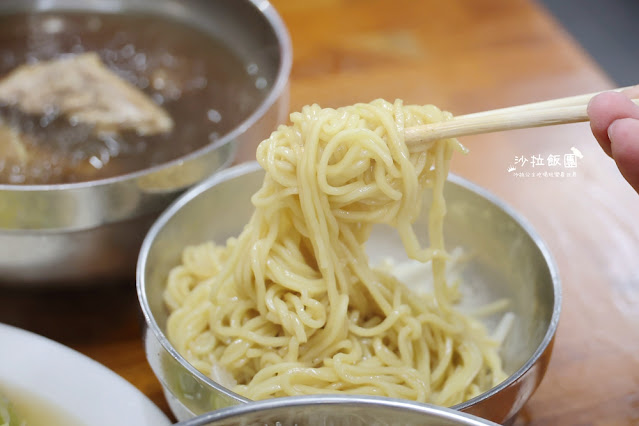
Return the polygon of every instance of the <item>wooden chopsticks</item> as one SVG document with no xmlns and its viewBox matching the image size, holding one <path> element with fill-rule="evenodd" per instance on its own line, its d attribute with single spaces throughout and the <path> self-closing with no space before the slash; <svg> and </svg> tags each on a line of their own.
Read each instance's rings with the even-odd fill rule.
<svg viewBox="0 0 639 426">
<path fill-rule="evenodd" d="M 574 96 L 475 113 L 455 117 L 447 121 L 412 127 L 405 129 L 405 141 L 413 152 L 421 151 L 428 148 L 435 140 L 516 129 L 547 126 L 588 121 L 587 108 L 588 103 L 592 97 L 602 92 Z M 614 91 L 622 91 L 630 87 L 614 89 Z M 632 101 L 639 105 L 639 98 Z"/>
</svg>

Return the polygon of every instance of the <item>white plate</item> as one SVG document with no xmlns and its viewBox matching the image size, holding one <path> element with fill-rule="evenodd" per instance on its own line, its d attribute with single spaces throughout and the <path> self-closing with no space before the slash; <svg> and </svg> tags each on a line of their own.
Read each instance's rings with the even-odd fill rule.
<svg viewBox="0 0 639 426">
<path fill-rule="evenodd" d="M 161 410 L 131 384 L 99 363 L 67 347 L 36 334 L 0 323 L 0 385 L 9 389 L 19 389 L 57 408 L 82 424 L 89 426 L 155 426 L 170 425 L 171 423 Z"/>
</svg>

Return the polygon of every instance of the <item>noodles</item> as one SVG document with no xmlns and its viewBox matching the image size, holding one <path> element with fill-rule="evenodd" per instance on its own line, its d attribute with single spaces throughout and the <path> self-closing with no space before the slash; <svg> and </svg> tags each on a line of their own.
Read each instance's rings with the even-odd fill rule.
<svg viewBox="0 0 639 426">
<path fill-rule="evenodd" d="M 302 394 L 337 393 L 382 395 L 450 406 L 466 400 L 504 380 L 497 344 L 477 320 L 459 313 L 454 305 L 459 296 L 456 286 L 446 284 L 446 255 L 442 228 L 446 208 L 442 190 L 453 150 L 464 150 L 455 139 L 436 141 L 426 152 L 410 153 L 403 139 L 404 127 L 449 119 L 450 115 L 432 106 L 406 106 L 379 101 L 336 109 L 322 109 L 315 104 L 291 115 L 292 125 L 281 127 L 258 147 L 257 159 L 266 172 L 262 188 L 251 198 L 256 210 L 240 235 L 221 246 L 209 243 L 184 249 L 182 263 L 171 271 L 164 299 L 171 312 L 167 326 L 169 340 L 192 365 L 249 399 L 257 399 Z M 434 289 L 431 295 L 416 294 L 383 268 L 371 268 L 364 247 L 374 223 L 396 227 L 409 258 L 432 263 Z M 433 202 L 429 214 L 430 247 L 422 249 L 411 225 L 419 215 L 424 188 L 432 188 Z"/>
</svg>

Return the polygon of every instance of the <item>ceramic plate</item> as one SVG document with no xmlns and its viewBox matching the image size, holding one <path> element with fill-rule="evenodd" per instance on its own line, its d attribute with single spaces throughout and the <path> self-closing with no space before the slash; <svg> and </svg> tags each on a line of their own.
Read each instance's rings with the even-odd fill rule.
<svg viewBox="0 0 639 426">
<path fill-rule="evenodd" d="M 109 369 L 87 357 L 67 347 L 41 336 L 8 325 L 0 324 L 0 390 L 9 400 L 15 399 L 16 411 L 25 411 L 25 401 L 29 401 L 28 411 L 36 411 L 45 406 L 50 407 L 56 411 L 55 415 L 61 417 L 68 416 L 68 420 L 61 423 L 91 426 L 159 426 L 172 424 L 162 411 L 132 385 Z"/>
</svg>

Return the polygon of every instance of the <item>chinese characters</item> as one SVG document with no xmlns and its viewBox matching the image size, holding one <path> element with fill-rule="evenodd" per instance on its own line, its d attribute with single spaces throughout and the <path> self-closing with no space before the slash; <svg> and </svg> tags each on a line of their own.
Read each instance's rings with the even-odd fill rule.
<svg viewBox="0 0 639 426">
<path fill-rule="evenodd" d="M 577 148 L 572 147 L 569 153 L 558 154 L 552 153 L 546 156 L 541 155 L 515 156 L 513 163 L 507 168 L 507 172 L 516 177 L 561 178 L 577 176 L 576 169 L 578 166 L 578 160 L 584 157 Z"/>
</svg>

